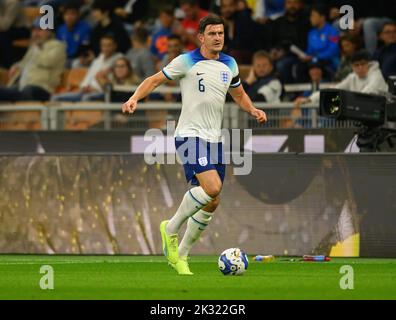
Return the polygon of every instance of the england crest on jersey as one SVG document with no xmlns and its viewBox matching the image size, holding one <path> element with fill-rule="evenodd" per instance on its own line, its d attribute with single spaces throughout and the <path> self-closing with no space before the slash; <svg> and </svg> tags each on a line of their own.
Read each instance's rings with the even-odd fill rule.
<svg viewBox="0 0 396 320">
<path fill-rule="evenodd" d="M 220 75 L 222 83 L 227 84 L 228 84 L 229 80 L 229 73 L 226 71 L 221 71 Z"/>
<path fill-rule="evenodd" d="M 200 166 L 204 167 L 208 165 L 208 162 L 207 157 L 202 157 L 198 159 L 198 164 L 199 162 Z"/>
</svg>

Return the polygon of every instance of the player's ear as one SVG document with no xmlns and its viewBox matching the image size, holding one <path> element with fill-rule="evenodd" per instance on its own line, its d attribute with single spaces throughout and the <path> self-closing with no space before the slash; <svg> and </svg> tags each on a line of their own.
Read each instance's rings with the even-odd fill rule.
<svg viewBox="0 0 396 320">
<path fill-rule="evenodd" d="M 198 39 L 201 44 L 203 44 L 204 40 L 204 35 L 202 33 L 198 33 L 197 36 Z"/>
</svg>

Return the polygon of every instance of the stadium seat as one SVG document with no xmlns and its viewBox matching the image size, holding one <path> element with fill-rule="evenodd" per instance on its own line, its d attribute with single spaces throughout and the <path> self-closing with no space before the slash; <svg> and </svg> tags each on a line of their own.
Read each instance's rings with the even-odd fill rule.
<svg viewBox="0 0 396 320">
<path fill-rule="evenodd" d="M 240 65 L 239 68 L 240 77 L 242 80 L 246 80 L 246 78 L 247 78 L 252 67 L 251 65 Z"/>
<path fill-rule="evenodd" d="M 64 130 L 78 131 L 82 130 L 86 130 L 98 123 L 103 121 L 103 111 L 87 111 L 83 110 L 79 111 L 74 110 L 74 111 L 65 111 L 65 117 Z"/>
<path fill-rule="evenodd" d="M 95 125 L 103 121 L 104 112 L 99 110 L 73 110 L 71 111 L 65 111 L 64 120 L 64 130 L 86 130 Z M 77 104 L 82 106 L 85 105 L 89 106 L 90 105 L 96 105 L 96 103 L 88 102 L 81 102 Z"/>
<path fill-rule="evenodd" d="M 103 111 L 65 111 L 65 117 L 64 130 L 86 130 L 90 127 L 101 121 L 103 117 Z M 66 69 L 62 76 L 61 85 L 57 88 L 56 92 L 59 93 L 70 92 L 74 92 L 78 91 L 81 83 L 88 72 L 88 68 L 77 68 L 75 69 Z"/>
<path fill-rule="evenodd" d="M 65 69 L 61 76 L 61 82 L 59 86 L 55 89 L 55 94 L 67 92 L 68 81 L 69 73 L 70 75 L 70 71 L 69 69 Z"/>
<path fill-rule="evenodd" d="M 16 112 L 8 112 L 2 113 L 0 120 L 0 130 L 28 130 L 33 131 L 42 129 L 41 122 L 41 115 L 40 111 L 14 111 Z M 43 104 L 39 102 L 33 102 L 25 101 L 23 102 L 18 102 L 14 104 L 16 110 L 18 109 L 18 105 L 36 105 L 40 106 Z"/>
<path fill-rule="evenodd" d="M 70 92 L 74 92 L 79 90 L 79 87 L 81 83 L 89 70 L 86 68 L 77 68 L 75 69 L 65 70 L 62 76 L 61 84 L 59 88 L 57 89 L 57 93 Z"/>
</svg>

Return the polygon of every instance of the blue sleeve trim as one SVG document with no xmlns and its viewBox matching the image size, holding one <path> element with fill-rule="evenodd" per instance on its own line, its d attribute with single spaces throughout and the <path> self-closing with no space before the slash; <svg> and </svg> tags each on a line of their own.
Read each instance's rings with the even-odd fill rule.
<svg viewBox="0 0 396 320">
<path fill-rule="evenodd" d="M 162 71 L 165 76 L 168 80 L 173 80 L 166 72 L 163 68 Z"/>
</svg>

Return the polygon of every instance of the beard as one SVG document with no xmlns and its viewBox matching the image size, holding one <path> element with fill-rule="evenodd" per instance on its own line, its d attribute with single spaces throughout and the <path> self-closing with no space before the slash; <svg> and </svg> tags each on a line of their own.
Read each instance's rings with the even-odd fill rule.
<svg viewBox="0 0 396 320">
<path fill-rule="evenodd" d="M 210 50 L 214 52 L 221 52 L 223 50 L 224 46 L 224 44 L 221 45 L 221 44 L 216 45 L 214 44 L 212 45 Z"/>
</svg>

